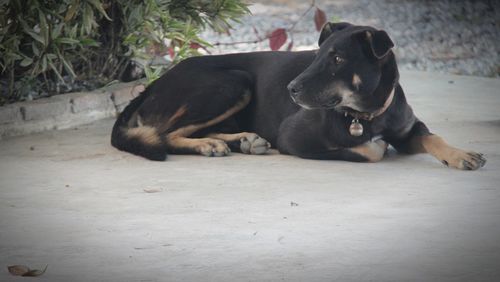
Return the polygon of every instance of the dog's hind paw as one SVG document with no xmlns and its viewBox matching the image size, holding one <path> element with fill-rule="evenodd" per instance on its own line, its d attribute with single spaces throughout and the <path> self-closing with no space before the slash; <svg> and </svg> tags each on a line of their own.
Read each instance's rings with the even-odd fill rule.
<svg viewBox="0 0 500 282">
<path fill-rule="evenodd" d="M 197 146 L 196 150 L 201 154 L 208 157 L 218 157 L 225 156 L 229 155 L 231 151 L 225 142 L 220 140 L 212 139 L 205 139 L 201 144 Z"/>
<path fill-rule="evenodd" d="M 252 154 L 256 155 L 265 154 L 271 148 L 271 144 L 266 140 L 257 135 L 258 134 L 251 133 L 240 139 L 240 149 L 242 153 L 248 154 Z"/>
</svg>

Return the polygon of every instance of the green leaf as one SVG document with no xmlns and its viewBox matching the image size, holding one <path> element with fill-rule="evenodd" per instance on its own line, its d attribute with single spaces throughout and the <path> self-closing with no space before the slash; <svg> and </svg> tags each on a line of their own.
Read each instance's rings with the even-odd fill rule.
<svg viewBox="0 0 500 282">
<path fill-rule="evenodd" d="M 101 2 L 98 0 L 87 0 L 87 2 L 91 3 L 107 20 L 112 21 L 112 19 L 108 16 L 103 7 Z"/>
<path fill-rule="evenodd" d="M 72 66 L 70 62 L 66 61 L 67 60 L 63 58 L 65 57 L 60 57 L 61 60 L 67 72 L 74 78 L 77 76 L 74 71 Z"/>
<path fill-rule="evenodd" d="M 39 55 L 40 57 L 40 51 L 37 47 L 35 42 L 32 42 L 32 46 L 33 54 L 38 57 Z"/>
<path fill-rule="evenodd" d="M 50 53 L 49 53 L 45 55 L 48 59 L 53 60 L 58 58 L 58 56 L 54 54 Z"/>
<path fill-rule="evenodd" d="M 42 58 L 41 68 L 42 66 L 41 72 L 45 72 L 47 69 L 47 58 L 48 57 L 44 56 Z"/>
<path fill-rule="evenodd" d="M 17 18 L 23 28 L 24 32 L 31 36 L 32 38 L 41 43 L 44 44 L 44 40 L 42 36 L 34 31 L 27 23 L 26 21 L 19 16 L 18 18 Z"/>
<path fill-rule="evenodd" d="M 48 59 L 48 64 L 54 72 L 60 81 L 64 83 L 64 79 L 63 78 L 59 72 L 57 68 L 50 59 L 49 61 Z"/>
<path fill-rule="evenodd" d="M 6 57 L 12 60 L 13 61 L 21 60 L 24 57 L 22 57 L 17 53 L 12 52 L 8 52 L 5 54 L 5 58 Z"/>
<path fill-rule="evenodd" d="M 62 28 L 63 28 L 65 24 L 61 22 L 61 23 L 56 25 L 53 29 L 51 35 L 51 37 L 53 40 L 57 38 L 61 35 Z"/>
<path fill-rule="evenodd" d="M 32 64 L 33 63 L 33 59 L 28 57 L 26 57 L 20 62 L 20 66 L 25 67 L 26 67 Z"/>
<path fill-rule="evenodd" d="M 46 16 L 43 12 L 42 10 L 38 9 L 40 23 L 39 21 L 40 33 L 40 34 L 43 40 L 42 44 L 43 43 L 46 48 L 49 44 L 49 28 L 46 20 Z"/>
<path fill-rule="evenodd" d="M 79 7 L 79 0 L 75 0 L 71 5 L 66 14 L 64 18 L 64 21 L 67 22 L 71 20 L 74 16 L 76 12 Z"/>
<path fill-rule="evenodd" d="M 61 44 L 65 44 L 74 45 L 80 43 L 80 41 L 78 40 L 66 37 L 60 37 L 62 38 L 58 38 L 54 41 Z"/>
<path fill-rule="evenodd" d="M 28 33 L 32 38 L 41 43 L 45 46 L 45 42 L 42 36 L 41 36 L 33 31 L 30 30 L 25 32 Z"/>
<path fill-rule="evenodd" d="M 94 21 L 94 14 L 90 5 L 86 4 L 84 7 L 83 14 L 82 23 L 82 27 L 85 34 L 90 34 L 92 30 L 92 24 Z"/>
<path fill-rule="evenodd" d="M 72 29 L 69 29 L 69 32 L 67 28 L 66 30 L 66 35 L 72 38 L 76 37 L 77 36 L 77 32 L 78 30 L 79 24 L 75 24 L 75 25 L 70 28 Z"/>
<path fill-rule="evenodd" d="M 79 40 L 80 44 L 82 44 L 84 46 L 98 47 L 100 44 L 100 43 L 90 38 L 84 38 Z"/>
</svg>

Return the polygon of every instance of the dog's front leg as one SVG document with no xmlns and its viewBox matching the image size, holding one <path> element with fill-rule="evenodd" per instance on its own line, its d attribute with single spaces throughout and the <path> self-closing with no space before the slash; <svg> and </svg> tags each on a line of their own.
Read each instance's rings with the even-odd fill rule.
<svg viewBox="0 0 500 282">
<path fill-rule="evenodd" d="M 280 152 L 288 153 L 302 158 L 324 160 L 341 160 L 355 162 L 378 162 L 382 159 L 387 149 L 388 145 L 384 140 L 380 139 L 376 141 L 370 141 L 354 147 L 348 148 L 326 148 L 322 146 L 299 146 L 291 148 L 289 147 L 287 151 L 280 149 Z"/>
<path fill-rule="evenodd" d="M 405 138 L 388 141 L 399 151 L 412 154 L 419 153 L 429 153 L 445 165 L 451 167 L 463 170 L 475 170 L 485 165 L 486 160 L 482 154 L 470 151 L 462 150 L 449 145 L 439 136 L 431 133 L 423 122 L 417 120 L 410 131 Z"/>
<path fill-rule="evenodd" d="M 322 127 L 317 127 L 317 124 L 312 124 L 305 122 L 310 119 L 299 114 L 291 117 L 284 121 L 279 130 L 278 142 L 277 146 L 280 153 L 295 155 L 303 158 L 325 160 L 342 160 L 356 162 L 376 162 L 382 159 L 387 149 L 388 144 L 384 140 L 370 141 L 364 143 L 360 145 L 348 148 L 338 147 L 334 145 L 323 135 L 324 131 Z"/>
<path fill-rule="evenodd" d="M 388 144 L 384 140 L 380 139 L 375 141 L 369 141 L 361 145 L 355 147 L 344 149 L 361 156 L 365 158 L 369 162 L 376 162 L 381 161 L 388 148 Z"/>
</svg>

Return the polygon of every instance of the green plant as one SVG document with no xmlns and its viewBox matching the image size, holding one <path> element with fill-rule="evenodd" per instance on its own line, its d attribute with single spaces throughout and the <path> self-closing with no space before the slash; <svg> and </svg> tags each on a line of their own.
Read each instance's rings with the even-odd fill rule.
<svg viewBox="0 0 500 282">
<path fill-rule="evenodd" d="M 144 67 L 144 71 L 146 76 L 147 84 L 149 84 L 151 83 L 160 77 L 163 70 L 163 67 L 161 66 L 151 66 L 147 65 Z"/>
<path fill-rule="evenodd" d="M 123 71 L 132 58 L 137 57 L 148 59 L 152 56 L 170 54 L 174 63 L 184 58 L 198 54 L 197 48 L 210 45 L 198 37 L 199 31 L 208 27 L 223 33 L 231 28 L 230 21 L 238 18 L 248 12 L 247 5 L 240 0 L 129 0 L 0 0 L 0 104 L 26 98 L 30 89 L 26 84 L 37 86 L 35 90 L 39 96 L 44 93 L 48 95 L 74 90 L 76 85 L 99 86 L 121 77 Z M 89 80 L 93 83 L 82 83 Z"/>
</svg>

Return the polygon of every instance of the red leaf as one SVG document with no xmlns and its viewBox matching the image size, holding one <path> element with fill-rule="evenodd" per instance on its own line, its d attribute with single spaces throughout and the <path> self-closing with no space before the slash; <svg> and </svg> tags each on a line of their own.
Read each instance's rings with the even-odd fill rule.
<svg viewBox="0 0 500 282">
<path fill-rule="evenodd" d="M 326 17 L 325 12 L 318 8 L 317 7 L 315 12 L 314 19 L 314 20 L 317 31 L 320 31 L 323 26 L 326 22 Z"/>
<path fill-rule="evenodd" d="M 169 47 L 168 49 L 168 53 L 171 59 L 173 59 L 175 56 L 175 52 L 173 47 Z"/>
<path fill-rule="evenodd" d="M 192 43 L 194 42 L 190 43 L 190 48 L 193 49 L 198 49 L 202 46 L 200 44 L 196 43 Z"/>
<path fill-rule="evenodd" d="M 287 37 L 286 30 L 282 28 L 278 28 L 271 33 L 269 37 L 270 48 L 274 51 L 279 49 L 283 46 L 287 39 Z"/>
<path fill-rule="evenodd" d="M 291 51 L 293 47 L 293 41 L 290 41 L 290 42 L 287 47 L 287 51 Z"/>
</svg>

